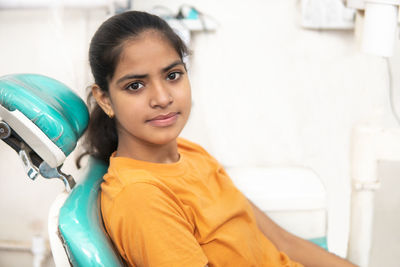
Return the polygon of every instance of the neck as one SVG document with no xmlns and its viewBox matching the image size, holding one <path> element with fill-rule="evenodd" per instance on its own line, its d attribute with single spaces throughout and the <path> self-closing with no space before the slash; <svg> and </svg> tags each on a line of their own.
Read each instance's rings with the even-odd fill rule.
<svg viewBox="0 0 400 267">
<path fill-rule="evenodd" d="M 129 145 L 124 142 L 119 142 L 117 150 L 116 156 L 127 157 L 132 158 L 138 160 L 156 163 L 173 163 L 179 161 L 179 156 L 176 139 L 166 144 L 155 144 L 144 142 L 131 142 Z"/>
</svg>

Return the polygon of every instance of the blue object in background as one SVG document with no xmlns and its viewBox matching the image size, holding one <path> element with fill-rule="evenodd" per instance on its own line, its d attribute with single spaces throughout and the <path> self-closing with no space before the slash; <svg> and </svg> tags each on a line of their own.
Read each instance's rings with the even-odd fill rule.
<svg viewBox="0 0 400 267">
<path fill-rule="evenodd" d="M 186 19 L 192 19 L 194 20 L 199 19 L 199 14 L 197 10 L 193 8 L 190 8 L 190 10 L 188 14 L 187 15 Z"/>
</svg>

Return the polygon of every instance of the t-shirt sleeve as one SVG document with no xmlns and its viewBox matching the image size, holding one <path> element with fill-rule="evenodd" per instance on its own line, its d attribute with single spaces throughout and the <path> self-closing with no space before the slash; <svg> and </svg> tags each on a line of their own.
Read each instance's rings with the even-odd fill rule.
<svg viewBox="0 0 400 267">
<path fill-rule="evenodd" d="M 127 186 L 122 190 L 114 200 L 113 206 L 110 215 L 110 224 L 108 227 L 112 239 L 127 262 L 133 266 L 197 266 L 202 267 L 206 265 L 208 261 L 204 253 L 193 234 L 194 230 L 192 225 L 189 221 L 174 195 L 166 190 L 163 190 L 153 184 L 145 183 L 135 183 Z"/>
</svg>

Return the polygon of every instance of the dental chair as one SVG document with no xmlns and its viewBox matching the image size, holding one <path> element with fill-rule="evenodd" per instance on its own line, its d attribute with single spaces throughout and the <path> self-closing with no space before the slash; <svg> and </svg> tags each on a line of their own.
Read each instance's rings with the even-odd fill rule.
<svg viewBox="0 0 400 267">
<path fill-rule="evenodd" d="M 33 180 L 39 175 L 48 179 L 57 178 L 63 181 L 66 189 L 55 200 L 49 212 L 48 226 L 51 249 L 56 266 L 125 266 L 104 229 L 99 203 L 99 194 L 102 178 L 107 169 L 105 164 L 93 158 L 89 159 L 82 179 L 76 185 L 74 178 L 61 171 L 64 160 L 75 148 L 78 140 L 86 129 L 89 117 L 85 103 L 65 85 L 51 78 L 34 74 L 17 74 L 0 77 L 0 139 L 17 152 L 24 165 L 26 174 Z M 308 239 L 326 249 L 326 198 L 324 188 L 313 172 L 300 168 L 226 168 L 238 187 L 259 207 L 285 228 L 303 237 Z M 306 185 L 307 190 L 296 190 L 301 186 Z M 254 183 L 249 183 L 249 177 L 254 177 Z M 293 229 L 301 226 L 305 226 L 305 229 Z M 287 186 L 294 185 L 292 190 Z"/>
<path fill-rule="evenodd" d="M 46 179 L 57 178 L 63 181 L 66 190 L 57 197 L 50 210 L 49 219 L 49 237 L 54 260 L 57 266 L 124 266 L 112 243 L 105 232 L 102 221 L 99 204 L 99 193 L 102 177 L 107 169 L 107 165 L 91 157 L 83 177 L 77 185 L 74 179 L 69 175 L 64 174 L 61 170 L 64 160 L 75 148 L 78 140 L 86 129 L 89 118 L 88 111 L 84 102 L 64 84 L 45 76 L 33 74 L 17 74 L 0 77 L 0 138 L 17 152 L 24 165 L 26 174 L 33 181 L 39 174 Z"/>
</svg>

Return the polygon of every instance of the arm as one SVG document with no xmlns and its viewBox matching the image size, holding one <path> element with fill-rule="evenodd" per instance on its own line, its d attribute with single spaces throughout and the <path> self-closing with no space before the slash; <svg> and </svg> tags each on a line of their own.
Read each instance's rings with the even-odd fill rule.
<svg viewBox="0 0 400 267">
<path fill-rule="evenodd" d="M 329 267 L 354 267 L 355 265 L 333 254 L 328 252 L 316 245 L 310 242 L 300 238 L 286 231 L 275 223 L 263 212 L 250 201 L 249 201 L 253 209 L 257 224 L 262 233 L 281 251 L 285 252 L 290 258 L 302 264 L 307 267 L 320 267 L 324 266 Z"/>
</svg>

